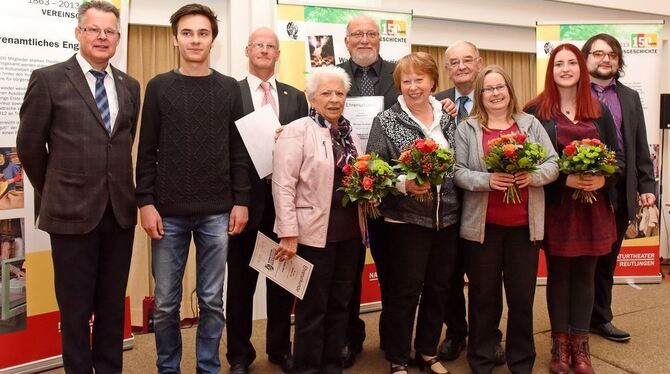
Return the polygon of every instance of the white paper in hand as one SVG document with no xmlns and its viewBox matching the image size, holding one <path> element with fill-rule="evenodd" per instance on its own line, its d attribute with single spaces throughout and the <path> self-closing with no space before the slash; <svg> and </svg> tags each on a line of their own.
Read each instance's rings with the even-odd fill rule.
<svg viewBox="0 0 670 374">
<path fill-rule="evenodd" d="M 264 178 L 272 173 L 272 154 L 274 143 L 275 130 L 281 126 L 277 117 L 270 105 L 266 105 L 261 108 L 235 121 L 237 128 L 260 178 Z"/>
</svg>

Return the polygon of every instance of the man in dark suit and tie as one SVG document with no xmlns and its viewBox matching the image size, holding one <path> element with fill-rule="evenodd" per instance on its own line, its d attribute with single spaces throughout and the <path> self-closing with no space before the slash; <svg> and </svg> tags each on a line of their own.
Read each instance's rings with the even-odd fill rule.
<svg viewBox="0 0 670 374">
<path fill-rule="evenodd" d="M 269 178 L 260 179 L 254 167 L 250 167 L 249 172 L 253 197 L 249 213 L 249 221 L 243 233 L 229 239 L 227 298 L 226 302 L 227 330 L 227 358 L 231 366 L 231 373 L 236 374 L 247 373 L 249 366 L 256 357 L 256 352 L 250 340 L 252 331 L 253 299 L 259 273 L 249 266 L 257 235 L 259 231 L 278 242 L 273 230 L 275 215 Z M 303 92 L 293 87 L 275 80 L 275 65 L 280 55 L 277 35 L 271 29 L 263 27 L 251 32 L 245 52 L 249 60 L 249 75 L 239 83 L 242 97 L 243 109 L 245 115 L 266 105 L 271 105 L 283 126 L 308 114 L 308 106 Z M 292 368 L 290 332 L 290 317 L 294 300 L 294 296 L 270 280 L 266 280 L 267 296 L 266 301 L 267 312 L 266 351 L 270 361 L 281 366 L 283 372 L 290 372 Z"/>
<path fill-rule="evenodd" d="M 635 218 L 638 207 L 638 192 L 640 205 L 651 206 L 656 203 L 656 185 L 652 162 L 650 157 L 644 115 L 639 94 L 619 81 L 625 65 L 623 58 L 621 45 L 617 39 L 607 34 L 598 34 L 587 40 L 582 49 L 591 78 L 592 94 L 606 105 L 612 114 L 616 127 L 619 149 L 624 153 L 625 161 L 624 178 L 620 178 L 617 184 L 616 224 L 617 228 L 617 240 L 613 245 L 610 253 L 600 257 L 596 266 L 594 304 L 591 321 L 591 331 L 613 341 L 626 342 L 631 338 L 629 333 L 612 325 L 613 316 L 611 307 L 613 278 L 618 256 L 629 221 Z"/>
<path fill-rule="evenodd" d="M 445 71 L 455 86 L 435 95 L 437 100 L 449 99 L 454 102 L 458 109 L 457 116 L 457 124 L 467 117 L 473 106 L 475 97 L 474 84 L 477 76 L 483 65 L 483 61 L 476 46 L 472 43 L 467 41 L 458 41 L 445 50 Z M 468 327 L 466 319 L 466 308 L 463 290 L 465 269 L 464 256 L 461 249 L 459 248 L 458 262 L 447 301 L 445 309 L 445 323 L 448 328 L 445 340 L 440 344 L 438 352 L 439 358 L 446 361 L 452 361 L 457 359 L 461 352 L 466 346 L 466 340 L 468 333 Z M 496 365 L 501 365 L 505 363 L 505 356 L 503 348 L 499 343 L 496 348 L 495 361 Z M 502 332 L 498 331 L 499 339 L 502 338 Z"/>
<path fill-rule="evenodd" d="M 41 201 L 38 227 L 50 234 L 51 239 L 56 295 L 60 311 L 63 357 L 66 373 L 117 373 L 122 371 L 122 353 L 125 294 L 130 263 L 136 215 L 131 153 L 139 109 L 139 82 L 108 64 L 119 43 L 119 10 L 106 1 L 91 1 L 80 5 L 75 35 L 80 44 L 80 52 L 65 62 L 36 70 L 32 73 L 20 113 L 20 125 L 17 137 L 17 150 L 28 177 Z M 93 317 L 92 339 L 90 335 L 89 322 Z"/>
</svg>

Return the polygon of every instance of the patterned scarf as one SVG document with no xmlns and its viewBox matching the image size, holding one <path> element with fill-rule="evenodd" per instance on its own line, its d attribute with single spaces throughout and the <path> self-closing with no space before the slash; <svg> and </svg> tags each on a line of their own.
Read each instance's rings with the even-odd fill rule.
<svg viewBox="0 0 670 374">
<path fill-rule="evenodd" d="M 351 158 L 357 158 L 357 152 L 352 140 L 351 134 L 352 130 L 350 123 L 347 119 L 342 116 L 341 115 L 336 124 L 330 126 L 329 130 L 333 144 L 333 151 L 336 162 L 336 166 L 341 169 Z M 309 117 L 319 124 L 321 127 L 328 128 L 326 121 L 314 108 L 310 108 Z"/>
</svg>

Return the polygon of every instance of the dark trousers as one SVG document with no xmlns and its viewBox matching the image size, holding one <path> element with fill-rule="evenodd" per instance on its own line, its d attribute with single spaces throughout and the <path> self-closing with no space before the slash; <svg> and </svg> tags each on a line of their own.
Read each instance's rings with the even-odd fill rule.
<svg viewBox="0 0 670 374">
<path fill-rule="evenodd" d="M 296 307 L 294 345 L 294 374 L 322 374 L 341 373 L 340 353 L 345 343 L 346 329 L 348 318 L 348 307 L 356 276 L 356 265 L 361 254 L 361 244 L 359 239 L 326 244 L 326 248 L 317 248 L 298 244 L 298 254 L 314 265 L 308 287 L 303 300 L 298 300 Z"/>
<path fill-rule="evenodd" d="M 466 269 L 465 264 L 464 240 L 460 239 L 459 242 L 457 258 L 453 277 L 448 291 L 445 309 L 444 322 L 447 327 L 446 335 L 446 339 L 457 341 L 461 341 L 465 340 L 468 334 L 468 324 L 466 318 L 466 308 L 464 292 L 464 277 Z"/>
<path fill-rule="evenodd" d="M 591 314 L 593 306 L 594 290 L 594 274 L 598 257 L 592 256 L 567 257 L 546 255 L 548 271 L 547 286 L 547 301 L 552 333 L 567 333 L 575 335 L 587 335 L 589 331 Z"/>
<path fill-rule="evenodd" d="M 229 240 L 227 292 L 226 305 L 227 359 L 230 364 L 240 363 L 246 366 L 250 365 L 256 357 L 256 353 L 250 339 L 252 334 L 253 298 L 258 278 L 258 272 L 249 266 L 256 240 L 258 231 L 252 229 L 237 236 L 231 236 Z M 266 279 L 267 326 L 266 331 L 266 353 L 270 356 L 279 358 L 291 352 L 290 332 L 291 314 L 295 297 L 290 293 L 270 280 Z M 261 220 L 259 231 L 278 242 L 278 239 L 272 231 L 275 214 L 270 194 L 270 201 L 266 201 L 264 214 Z"/>
<path fill-rule="evenodd" d="M 417 306 L 419 306 L 414 346 L 417 353 L 432 356 L 436 355 L 443 322 L 444 309 L 449 282 L 452 278 L 457 255 L 458 235 L 458 224 L 439 230 L 432 229 L 410 224 L 387 223 L 389 230 L 390 247 L 388 282 L 389 286 L 385 301 L 386 313 L 384 343 L 386 351 L 386 359 L 392 363 L 407 364 L 410 356 L 412 334 Z"/>
<path fill-rule="evenodd" d="M 368 228 L 370 244 L 370 250 L 375 264 L 381 297 L 382 309 L 379 316 L 379 325 L 380 341 L 383 347 L 383 334 L 385 321 L 384 304 L 386 290 L 388 286 L 386 280 L 386 275 L 388 271 L 388 233 L 387 226 L 382 217 L 375 219 L 368 219 Z M 365 252 L 362 252 L 357 267 L 357 277 L 349 306 L 349 320 L 347 330 L 347 335 L 346 344 L 355 349 L 361 348 L 366 337 L 365 325 L 364 321 L 360 318 L 360 308 L 362 285 L 362 275 L 365 264 Z"/>
<path fill-rule="evenodd" d="M 495 350 L 500 341 L 498 326 L 502 315 L 503 299 L 502 295 L 503 283 L 508 306 L 506 353 L 507 364 L 512 373 L 531 373 L 536 355 L 533 334 L 533 309 L 539 253 L 538 245 L 529 240 L 528 226 L 508 227 L 486 224 L 484 243 L 465 241 L 466 263 L 469 282 L 469 328 L 468 361 L 473 373 L 492 373 L 494 366 Z"/>
<path fill-rule="evenodd" d="M 611 322 L 613 318 L 611 306 L 612 300 L 612 290 L 614 279 L 613 279 L 618 257 L 627 227 L 629 223 L 629 219 L 625 196 L 625 186 L 617 188 L 618 197 L 618 206 L 615 215 L 617 234 L 617 240 L 613 243 L 611 252 L 598 258 L 595 271 L 595 278 L 594 282 L 595 290 L 593 309 L 591 317 L 591 325 L 597 325 Z"/>
<path fill-rule="evenodd" d="M 130 264 L 135 227 L 126 229 L 119 227 L 110 204 L 109 204 L 99 224 L 90 233 L 74 235 L 50 234 L 54 269 L 55 291 L 60 313 L 63 360 L 66 373 L 120 373 L 122 369 L 122 354 L 125 308 L 125 295 Z M 89 321 L 93 316 L 92 337 Z"/>
</svg>

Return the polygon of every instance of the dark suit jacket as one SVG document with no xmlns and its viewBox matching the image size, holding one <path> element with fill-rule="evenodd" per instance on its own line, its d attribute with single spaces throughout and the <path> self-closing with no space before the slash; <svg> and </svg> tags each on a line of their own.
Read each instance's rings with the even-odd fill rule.
<svg viewBox="0 0 670 374">
<path fill-rule="evenodd" d="M 136 211 L 131 152 L 140 107 L 139 100 L 139 82 L 112 66 L 119 105 L 119 111 L 110 137 L 107 132 L 89 86 L 75 56 L 64 62 L 33 71 L 31 76 L 20 112 L 20 124 L 17 136 L 17 152 L 28 177 L 35 189 L 41 196 L 39 228 L 50 233 L 59 234 L 83 234 L 94 230 L 110 201 L 117 221 L 122 228 L 130 228 L 136 224 Z"/>
<path fill-rule="evenodd" d="M 626 168 L 624 178 L 626 189 L 627 208 L 629 219 L 634 219 L 638 207 L 637 202 L 637 193 L 656 193 L 656 184 L 653 169 L 653 164 L 650 157 L 644 115 L 638 92 L 617 81 L 615 87 L 621 106 L 622 114 L 622 126 L 624 141 Z"/>
<path fill-rule="evenodd" d="M 400 94 L 396 88 L 394 83 L 393 74 L 396 65 L 394 63 L 388 62 L 382 59 L 379 79 L 374 86 L 375 95 L 382 96 L 384 97 L 384 111 L 397 102 L 397 99 Z M 353 97 L 362 96 L 359 87 L 354 82 L 353 67 L 350 59 L 336 66 L 343 68 L 351 78 L 352 82 L 351 88 L 348 95 Z"/>
<path fill-rule="evenodd" d="M 440 92 L 435 95 L 435 98 L 439 101 L 440 101 L 447 98 L 451 100 L 453 102 L 455 102 L 455 87 L 452 87 L 448 89 Z"/>
<path fill-rule="evenodd" d="M 289 85 L 276 81 L 279 106 L 279 121 L 281 125 L 285 125 L 297 119 L 304 117 L 308 115 L 308 105 L 305 96 L 303 92 Z M 249 207 L 249 220 L 244 231 L 258 230 L 265 208 L 265 188 L 264 183 L 257 174 L 255 167 L 252 166 L 248 168 L 249 172 L 249 178 L 251 185 L 251 203 Z M 254 111 L 253 101 L 250 88 L 246 78 L 243 80 L 239 81 L 242 98 L 244 116 Z"/>
</svg>

